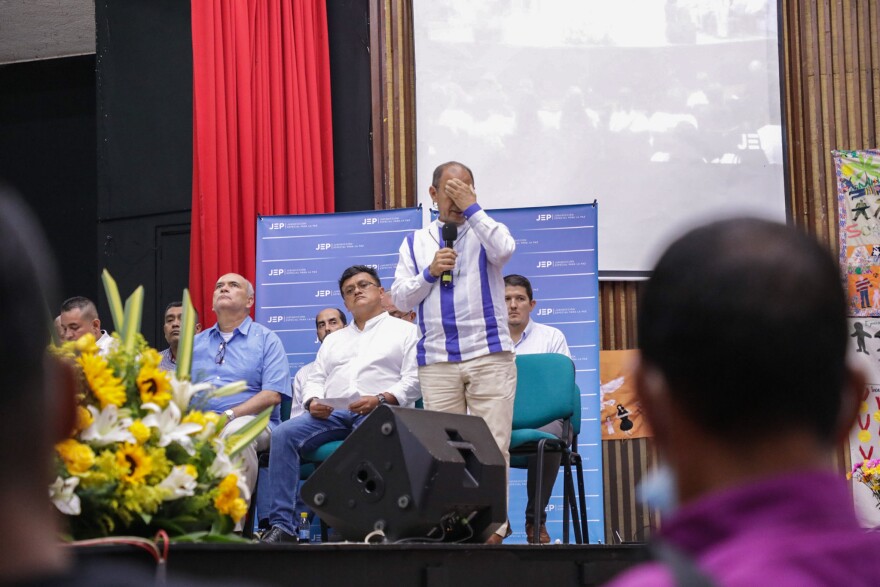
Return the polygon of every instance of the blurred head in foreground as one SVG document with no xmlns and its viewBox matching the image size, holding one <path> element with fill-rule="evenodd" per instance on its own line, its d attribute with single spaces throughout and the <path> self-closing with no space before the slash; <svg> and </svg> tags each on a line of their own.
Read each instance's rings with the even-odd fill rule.
<svg viewBox="0 0 880 587">
<path fill-rule="evenodd" d="M 854 513 L 851 488 L 845 483 L 844 472 L 834 468 L 833 453 L 854 424 L 865 388 L 865 375 L 848 362 L 845 298 L 837 264 L 829 253 L 807 235 L 782 225 L 754 219 L 724 220 L 693 230 L 672 244 L 660 259 L 639 303 L 640 359 L 635 383 L 665 465 L 667 483 L 648 481 L 642 485 L 653 486 L 653 497 L 667 495 L 672 508 L 653 537 L 652 551 L 655 561 L 642 564 L 613 579 L 613 587 L 683 584 L 810 586 L 873 585 L 880 574 L 880 535 L 863 531 Z"/>
<path fill-rule="evenodd" d="M 672 244 L 659 260 L 640 300 L 638 331 L 642 353 L 636 383 L 659 447 L 675 474 L 679 502 L 684 503 L 706 493 L 750 479 L 790 471 L 828 466 L 831 449 L 852 427 L 865 378 L 847 366 L 846 304 L 837 266 L 830 254 L 808 235 L 782 225 L 757 219 L 736 219 L 717 222 L 691 231 Z"/>
<path fill-rule="evenodd" d="M 73 428 L 74 390 L 72 372 L 65 366 L 46 358 L 45 351 L 53 325 L 46 300 L 55 300 L 55 265 L 42 230 L 30 213 L 8 187 L 0 185 L 0 320 L 4 325 L 4 336 L 0 337 L 0 371 L 3 381 L 3 391 L 0 395 L 0 414 L 5 415 L 0 430 L 0 523 L 5 530 L 0 534 L 0 583 L 60 570 L 66 565 L 66 555 L 56 544 L 56 516 L 48 498 L 48 486 L 51 480 L 52 446 Z"/>
</svg>

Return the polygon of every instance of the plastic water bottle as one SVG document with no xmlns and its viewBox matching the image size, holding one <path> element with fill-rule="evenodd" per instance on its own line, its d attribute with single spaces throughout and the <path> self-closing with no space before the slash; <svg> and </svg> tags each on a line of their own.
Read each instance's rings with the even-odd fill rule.
<svg viewBox="0 0 880 587">
<path fill-rule="evenodd" d="M 309 543 L 311 535 L 311 527 L 308 518 L 308 512 L 301 512 L 298 530 L 298 538 L 300 543 Z"/>
</svg>

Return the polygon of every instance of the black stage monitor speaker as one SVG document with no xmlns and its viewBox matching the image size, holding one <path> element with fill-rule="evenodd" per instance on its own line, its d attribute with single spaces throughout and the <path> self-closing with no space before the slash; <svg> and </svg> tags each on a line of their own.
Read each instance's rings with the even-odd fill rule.
<svg viewBox="0 0 880 587">
<path fill-rule="evenodd" d="M 484 542 L 506 519 L 506 479 L 504 458 L 485 422 L 479 417 L 434 412 L 425 410 L 379 406 L 312 475 L 302 487 L 302 498 L 328 525 L 338 531 L 346 540 L 357 541 L 379 537 L 389 542 L 404 539 L 444 542 L 459 541 Z"/>
</svg>

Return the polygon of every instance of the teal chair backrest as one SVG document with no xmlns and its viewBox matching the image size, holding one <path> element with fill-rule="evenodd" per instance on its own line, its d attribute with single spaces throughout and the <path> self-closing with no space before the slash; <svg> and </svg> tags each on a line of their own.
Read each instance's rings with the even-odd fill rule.
<svg viewBox="0 0 880 587">
<path fill-rule="evenodd" d="M 579 435 L 581 428 L 582 411 L 581 398 L 581 392 L 579 386 L 575 385 L 574 391 L 572 394 L 572 408 L 573 412 L 572 419 L 572 430 L 575 435 Z"/>
<path fill-rule="evenodd" d="M 575 381 L 575 371 L 573 362 L 566 355 L 549 353 L 520 355 L 516 356 L 517 376 L 517 388 L 514 406 L 513 429 L 531 429 L 538 428 L 554 420 L 570 418 L 575 414 L 580 418 L 579 395 Z M 573 395 L 578 395 L 578 409 L 575 408 Z"/>
</svg>

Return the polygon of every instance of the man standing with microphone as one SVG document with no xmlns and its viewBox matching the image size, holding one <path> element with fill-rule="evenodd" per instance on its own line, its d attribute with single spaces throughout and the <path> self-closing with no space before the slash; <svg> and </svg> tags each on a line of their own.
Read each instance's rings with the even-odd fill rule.
<svg viewBox="0 0 880 587">
<path fill-rule="evenodd" d="M 435 168 L 429 192 L 439 211 L 439 220 L 408 235 L 401 244 L 392 292 L 393 303 L 403 310 L 418 308 L 418 324 L 421 336 L 417 346 L 419 380 L 426 409 L 461 414 L 469 412 L 485 420 L 509 467 L 509 449 L 516 384 L 516 371 L 504 297 L 503 267 L 515 251 L 515 242 L 506 226 L 493 220 L 477 203 L 472 171 L 466 166 L 453 160 Z M 506 522 L 486 543 L 499 544 L 511 533 Z"/>
</svg>

